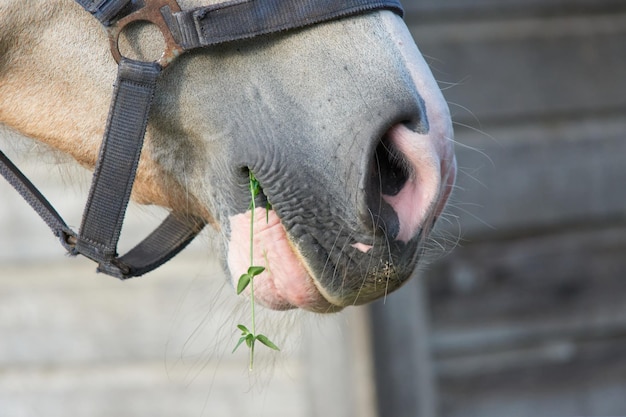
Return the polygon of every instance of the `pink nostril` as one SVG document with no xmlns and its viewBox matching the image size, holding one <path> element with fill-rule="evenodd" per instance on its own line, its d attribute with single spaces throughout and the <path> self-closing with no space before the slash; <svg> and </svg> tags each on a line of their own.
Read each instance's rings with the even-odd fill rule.
<svg viewBox="0 0 626 417">
<path fill-rule="evenodd" d="M 398 240 L 406 243 L 418 234 L 426 218 L 436 204 L 435 200 L 438 196 L 441 183 L 440 157 L 429 135 L 415 132 L 404 125 L 398 124 L 390 129 L 376 149 L 374 155 L 373 168 L 369 178 L 368 197 L 368 204 L 375 227 L 382 229 L 390 239 Z"/>
</svg>

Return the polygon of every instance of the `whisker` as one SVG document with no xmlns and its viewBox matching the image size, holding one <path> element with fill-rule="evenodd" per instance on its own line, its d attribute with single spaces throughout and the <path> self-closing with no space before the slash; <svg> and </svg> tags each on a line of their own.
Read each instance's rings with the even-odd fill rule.
<svg viewBox="0 0 626 417">
<path fill-rule="evenodd" d="M 342 224 L 341 227 L 337 234 L 329 251 L 324 265 L 322 269 L 321 276 L 324 276 L 327 267 L 331 261 L 331 255 L 336 247 L 342 231 L 343 231 L 344 226 Z M 334 274 L 336 270 L 336 267 L 333 273 L 333 279 L 336 278 Z"/>
<path fill-rule="evenodd" d="M 481 129 L 465 123 L 457 121 L 452 121 L 453 125 L 459 126 L 479 134 L 495 142 L 499 142 L 497 138 L 492 135 Z"/>
<path fill-rule="evenodd" d="M 462 174 L 480 186 L 485 189 L 488 189 L 487 185 L 483 182 L 475 175 L 471 174 L 470 171 L 466 171 L 465 168 L 459 167 L 458 170 L 459 173 Z M 453 185 L 453 189 L 461 191 L 466 191 L 464 188 L 457 184 Z M 476 171 L 478 169 L 472 169 L 472 171 Z"/>
<path fill-rule="evenodd" d="M 481 219 L 476 215 L 465 209 L 461 207 L 461 204 L 457 203 L 451 203 L 449 205 L 457 210 L 461 211 L 462 213 L 467 215 L 476 220 L 486 227 L 487 227 L 492 230 L 497 230 L 496 226 L 491 225 L 485 221 Z M 470 205 L 476 207 L 482 207 L 481 205 L 475 204 L 465 203 L 462 205 Z"/>
<path fill-rule="evenodd" d="M 467 107 L 455 102 L 450 101 L 446 101 L 449 105 L 457 107 L 467 112 L 479 125 L 480 126 L 482 125 L 479 119 L 474 112 L 473 112 L 468 108 Z M 454 122 L 453 120 L 453 123 L 458 124 Z"/>
</svg>

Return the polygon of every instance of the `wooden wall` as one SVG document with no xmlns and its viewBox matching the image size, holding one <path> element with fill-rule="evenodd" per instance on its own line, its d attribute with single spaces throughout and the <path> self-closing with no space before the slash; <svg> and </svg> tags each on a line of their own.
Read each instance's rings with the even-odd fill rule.
<svg viewBox="0 0 626 417">
<path fill-rule="evenodd" d="M 424 275 L 425 324 L 430 328 L 427 373 L 431 374 L 432 416 L 483 416 L 626 415 L 626 1 L 616 0 L 417 0 L 404 2 L 411 31 L 444 90 L 456 123 L 457 152 L 460 170 L 458 186 L 447 223 L 441 225 L 440 240 L 455 248 L 448 256 L 438 251 L 439 258 Z M 423 409 L 407 415 L 427 416 Z M 382 409 L 380 415 L 395 415 Z M 416 393 L 424 387 L 416 384 Z"/>
</svg>

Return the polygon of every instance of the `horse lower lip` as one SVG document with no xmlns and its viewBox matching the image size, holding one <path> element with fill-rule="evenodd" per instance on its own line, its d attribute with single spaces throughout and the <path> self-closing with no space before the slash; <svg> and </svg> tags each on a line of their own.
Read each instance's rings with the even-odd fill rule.
<svg viewBox="0 0 626 417">
<path fill-rule="evenodd" d="M 299 250 L 292 246 L 285 229 L 274 211 L 266 212 L 265 208 L 257 208 L 254 214 L 254 228 L 255 232 L 252 265 L 266 267 L 263 273 L 254 278 L 254 288 L 256 300 L 266 307 L 276 310 L 298 308 L 319 313 L 337 312 L 349 305 L 358 305 L 372 301 L 397 288 L 408 278 L 415 262 L 416 237 L 410 245 L 397 241 L 367 244 L 353 241 L 354 236 L 346 235 L 346 241 L 325 249 L 312 250 L 320 256 L 304 259 Z M 230 217 L 231 233 L 228 250 L 228 264 L 234 285 L 251 264 L 250 251 L 250 211 Z"/>
<path fill-rule="evenodd" d="M 315 284 L 308 271 L 303 260 L 298 257 L 290 244 L 283 226 L 274 211 L 266 212 L 265 208 L 257 208 L 254 214 L 255 227 L 254 246 L 252 263 L 256 266 L 262 266 L 267 269 L 254 279 L 255 295 L 260 303 L 272 309 L 283 310 L 297 307 L 316 312 L 326 312 L 337 311 L 342 308 L 331 303 L 325 298 Z M 230 217 L 231 235 L 228 251 L 228 265 L 235 285 L 240 275 L 246 272 L 251 263 L 250 254 L 250 219 L 251 211 Z"/>
</svg>

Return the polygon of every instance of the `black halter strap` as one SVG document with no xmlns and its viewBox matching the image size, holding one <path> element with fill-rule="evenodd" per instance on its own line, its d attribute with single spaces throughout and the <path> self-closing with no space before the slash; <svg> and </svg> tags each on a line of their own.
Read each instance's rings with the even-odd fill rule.
<svg viewBox="0 0 626 417">
<path fill-rule="evenodd" d="M 368 11 L 386 9 L 403 16 L 403 10 L 398 0 L 288 0 L 258 0 L 236 1 L 229 2 L 182 12 L 174 13 L 173 34 L 179 37 L 181 45 L 187 50 L 231 41 L 251 38 L 261 35 L 304 27 L 335 19 L 364 13 Z"/>
<path fill-rule="evenodd" d="M 170 259 L 183 249 L 204 228 L 205 220 L 195 217 L 170 214 L 156 230 L 124 256 L 118 257 L 117 245 L 136 172 L 157 80 L 161 70 L 184 51 L 307 26 L 374 10 L 386 9 L 402 15 L 402 8 L 398 0 L 236 0 L 181 12 L 175 0 L 75 0 L 91 13 L 108 29 L 114 56 L 119 61 L 118 71 L 104 137 L 101 147 L 79 233 L 73 232 L 46 199 L 6 156 L 0 151 L 0 172 L 45 221 L 71 255 L 81 254 L 97 262 L 99 271 L 123 279 L 141 275 L 154 269 Z M 159 26 L 166 39 L 166 51 L 159 62 L 139 62 L 121 57 L 117 49 L 117 37 L 123 27 L 116 27 L 117 22 L 129 22 L 134 19 L 151 21 Z"/>
<path fill-rule="evenodd" d="M 182 250 L 200 231 L 206 222 L 200 218 L 170 214 L 157 229 L 125 255 L 120 258 L 117 253 L 117 244 L 132 187 L 144 137 L 149 108 L 153 96 L 155 83 L 160 70 L 156 64 L 123 60 L 120 64 L 107 125 L 97 164 L 93 176 L 90 192 L 83 214 L 82 224 L 78 234 L 71 230 L 56 211 L 37 189 L 1 151 L 0 154 L 0 172 L 45 221 L 71 255 L 82 254 L 98 263 L 98 271 L 123 279 L 142 275 L 163 264 Z"/>
</svg>

